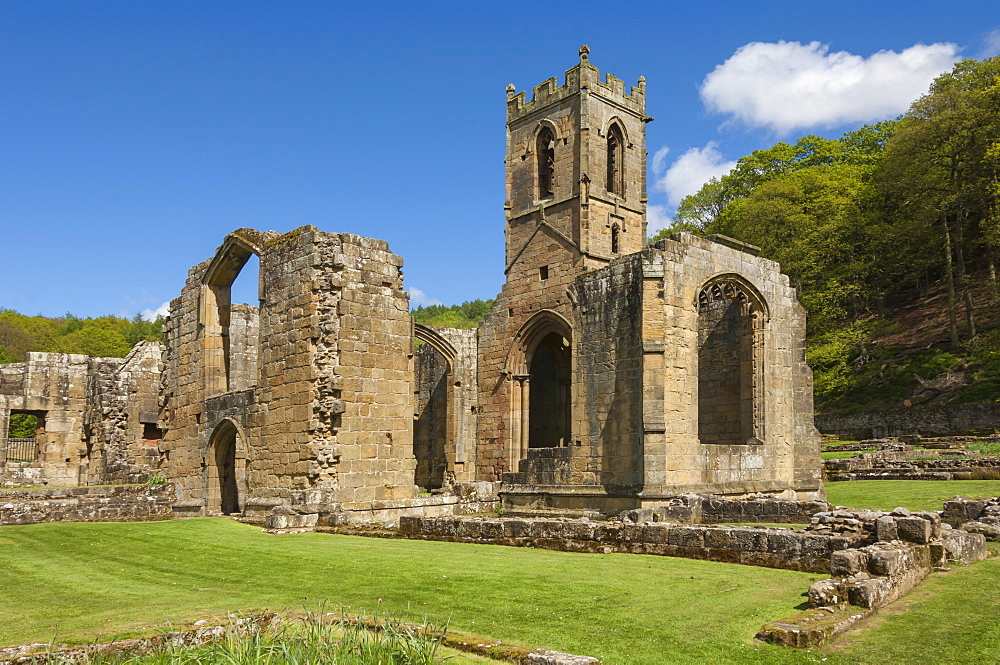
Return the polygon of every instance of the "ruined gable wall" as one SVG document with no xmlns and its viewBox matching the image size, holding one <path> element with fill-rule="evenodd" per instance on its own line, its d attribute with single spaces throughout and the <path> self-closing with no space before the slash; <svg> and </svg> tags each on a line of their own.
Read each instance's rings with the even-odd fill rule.
<svg viewBox="0 0 1000 665">
<path fill-rule="evenodd" d="M 87 406 L 85 414 L 87 449 L 81 472 L 81 481 L 87 484 L 115 484 L 144 482 L 158 472 L 160 457 L 159 439 L 144 439 L 145 425 L 158 426 L 163 346 L 159 342 L 144 342 L 137 344 L 124 359 L 91 358 L 88 366 L 87 389 Z"/>
<path fill-rule="evenodd" d="M 811 407 L 811 375 L 802 358 L 806 322 L 793 290 L 775 262 L 741 251 L 736 247 L 680 233 L 643 252 L 646 276 L 661 283 L 662 296 L 648 294 L 643 303 L 644 317 L 663 319 L 663 354 L 650 354 L 644 379 L 647 393 L 663 395 L 662 407 L 647 403 L 646 415 L 663 423 L 663 438 L 647 435 L 645 444 L 646 476 L 644 495 L 650 499 L 690 491 L 719 493 L 778 492 L 791 498 L 815 498 L 821 495 L 818 433 L 806 424 Z M 715 276 L 735 273 L 761 293 L 770 314 L 762 335 L 762 414 L 765 432 L 762 444 L 722 445 L 700 443 L 698 432 L 698 295 L 703 286 Z"/>
<path fill-rule="evenodd" d="M 408 299 L 402 289 L 401 259 L 389 252 L 386 243 L 348 234 L 323 233 L 308 225 L 282 235 L 241 229 L 230 236 L 257 249 L 260 259 L 262 301 L 258 312 L 259 342 L 254 332 L 254 308 L 233 306 L 229 332 L 229 392 L 206 395 L 206 361 L 217 362 L 202 348 L 204 331 L 199 325 L 199 295 L 211 260 L 193 268 L 180 300 L 174 300 L 165 338 L 168 346 L 165 418 L 171 426 L 164 447 L 168 450 L 170 477 L 177 479 L 178 495 L 197 514 L 209 496 L 211 434 L 226 419 L 238 429 L 237 475 L 248 512 L 265 512 L 277 504 L 350 503 L 413 497 L 412 408 Z"/>
</svg>

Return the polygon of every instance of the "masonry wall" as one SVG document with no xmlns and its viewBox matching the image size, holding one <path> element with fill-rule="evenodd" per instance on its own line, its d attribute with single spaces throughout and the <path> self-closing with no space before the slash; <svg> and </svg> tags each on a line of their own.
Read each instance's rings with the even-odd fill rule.
<svg viewBox="0 0 1000 665">
<path fill-rule="evenodd" d="M 720 242 L 680 233 L 643 251 L 643 273 L 650 286 L 644 291 L 643 312 L 649 321 L 662 321 L 661 343 L 643 342 L 647 353 L 644 380 L 645 393 L 653 399 L 646 405 L 647 431 L 644 448 L 646 470 L 643 497 L 649 500 L 691 491 L 730 494 L 769 492 L 788 498 L 810 499 L 822 496 L 818 432 L 802 425 L 811 410 L 811 376 L 802 354 L 805 333 L 804 318 L 795 293 L 776 263 L 745 251 L 749 247 L 723 238 Z M 749 292 L 758 294 L 766 309 L 766 321 L 757 335 L 757 366 L 749 371 L 759 376 L 755 420 L 759 428 L 760 443 L 725 444 L 702 441 L 698 433 L 699 413 L 699 294 L 709 282 L 730 279 Z M 662 426 L 662 436 L 654 430 Z"/>
<path fill-rule="evenodd" d="M 80 463 L 86 456 L 83 413 L 86 407 L 88 365 L 92 359 L 84 355 L 33 352 L 26 354 L 26 362 L 0 365 L 0 440 L 7 440 L 10 411 L 40 412 L 44 414 L 44 429 L 35 436 L 39 454 L 34 463 L 6 463 L 11 472 L 29 482 L 65 486 L 78 484 Z M 25 474 L 19 467 L 26 465 L 35 468 L 38 472 Z M 5 474 L 5 469 L 0 467 L 0 481 Z M 117 364 L 120 359 L 104 359 Z"/>
<path fill-rule="evenodd" d="M 155 342 L 139 342 L 124 359 L 91 358 L 88 364 L 86 409 L 84 415 L 86 446 L 85 457 L 81 460 L 80 479 L 82 484 L 107 484 L 142 483 L 158 473 L 160 462 L 159 394 L 163 351 L 162 344 Z"/>
<path fill-rule="evenodd" d="M 918 406 L 907 408 L 887 409 L 856 414 L 834 415 L 816 415 L 815 424 L 822 432 L 854 439 L 881 438 L 888 436 L 921 435 L 941 435 L 968 430 L 992 430 L 1000 427 L 1000 402 L 934 406 Z"/>
<path fill-rule="evenodd" d="M 390 252 L 385 242 L 347 234 L 323 233 L 308 225 L 285 234 L 242 229 L 230 234 L 214 258 L 193 268 L 180 298 L 173 301 L 165 339 L 169 349 L 166 365 L 164 419 L 170 426 L 164 445 L 170 477 L 177 479 L 178 513 L 199 514 L 219 511 L 217 486 L 223 474 L 214 458 L 215 433 L 236 430 L 236 474 L 241 510 L 248 514 L 265 514 L 277 505 L 370 506 L 372 501 L 406 499 L 415 495 L 412 446 L 411 339 L 408 300 L 402 289 L 401 259 Z M 260 308 L 232 306 L 227 341 L 212 341 L 214 319 L 204 303 L 226 303 L 227 295 L 219 290 L 252 251 L 260 257 Z M 214 379 L 221 357 L 228 363 L 228 380 L 224 385 Z M 212 392 L 220 384 L 230 389 Z"/>
</svg>

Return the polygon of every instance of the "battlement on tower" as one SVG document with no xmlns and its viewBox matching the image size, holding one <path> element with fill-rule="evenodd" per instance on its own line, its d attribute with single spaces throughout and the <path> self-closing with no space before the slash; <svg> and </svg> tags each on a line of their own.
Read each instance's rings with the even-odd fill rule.
<svg viewBox="0 0 1000 665">
<path fill-rule="evenodd" d="M 607 72 L 602 82 L 599 69 L 589 62 L 589 48 L 585 45 L 580 48 L 580 63 L 565 72 L 565 85 L 558 86 L 557 77 L 549 78 L 533 88 L 532 100 L 528 101 L 525 91 L 518 92 L 512 83 L 507 87 L 507 118 L 509 123 L 546 108 L 571 96 L 583 92 L 596 95 L 612 103 L 617 104 L 639 115 L 645 115 L 645 78 L 640 76 L 637 86 L 631 86 L 627 94 L 625 88 L 625 82 Z"/>
</svg>

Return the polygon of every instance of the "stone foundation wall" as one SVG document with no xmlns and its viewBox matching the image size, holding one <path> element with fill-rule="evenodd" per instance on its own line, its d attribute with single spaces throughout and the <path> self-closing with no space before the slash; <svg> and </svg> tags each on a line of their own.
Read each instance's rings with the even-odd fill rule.
<svg viewBox="0 0 1000 665">
<path fill-rule="evenodd" d="M 1000 458 L 904 460 L 892 459 L 879 453 L 874 453 L 847 459 L 826 460 L 827 480 L 834 481 L 867 480 L 947 480 L 1000 479 Z"/>
<path fill-rule="evenodd" d="M 969 430 L 992 430 L 1000 427 L 1000 402 L 936 406 L 919 406 L 843 415 L 816 415 L 815 420 L 816 427 L 825 434 L 832 434 L 844 439 L 862 439 L 916 435 L 940 435 Z"/>
<path fill-rule="evenodd" d="M 53 522 L 112 522 L 165 520 L 172 518 L 173 488 L 169 485 L 132 485 L 112 487 L 81 487 L 6 491 L 0 492 L 0 525 L 30 524 Z"/>
<path fill-rule="evenodd" d="M 467 517 L 439 519 L 412 517 L 402 517 L 399 534 L 410 538 L 523 546 L 579 552 L 618 552 L 672 556 L 823 573 L 828 572 L 833 552 L 862 544 L 862 538 L 855 536 L 830 536 L 779 528 L 684 525 L 665 523 L 632 524 L 620 522 L 599 522 L 582 519 L 534 518 L 493 518 Z"/>
</svg>

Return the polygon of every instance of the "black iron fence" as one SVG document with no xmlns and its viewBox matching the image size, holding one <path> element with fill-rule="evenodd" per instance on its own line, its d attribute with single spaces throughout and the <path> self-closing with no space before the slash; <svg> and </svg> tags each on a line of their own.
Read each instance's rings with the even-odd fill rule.
<svg viewBox="0 0 1000 665">
<path fill-rule="evenodd" d="M 32 462 L 37 459 L 38 451 L 38 446 L 35 438 L 9 438 L 7 439 L 0 439 L 0 463 L 11 462 Z"/>
</svg>

